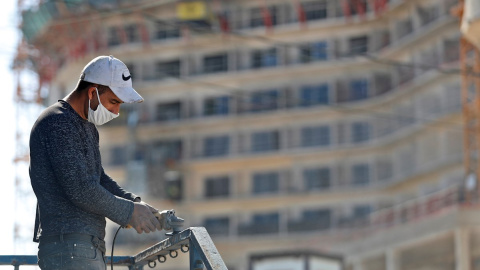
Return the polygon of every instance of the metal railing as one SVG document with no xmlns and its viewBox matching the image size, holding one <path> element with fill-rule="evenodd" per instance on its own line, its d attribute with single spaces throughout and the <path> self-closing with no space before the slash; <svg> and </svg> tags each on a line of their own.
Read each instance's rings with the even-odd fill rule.
<svg viewBox="0 0 480 270">
<path fill-rule="evenodd" d="M 203 269 L 212 270 L 228 270 L 207 231 L 204 227 L 191 227 L 169 237 L 133 256 L 113 256 L 113 266 L 124 266 L 131 270 L 143 270 L 145 266 L 153 268 L 159 263 L 165 262 L 168 256 L 175 259 L 178 255 L 178 250 L 185 253 L 189 252 L 190 270 L 199 270 Z M 23 265 L 37 265 L 37 255 L 2 255 L 0 258 L 0 265 L 12 265 L 14 269 L 18 269 Z M 111 257 L 106 256 L 108 266 L 112 262 Z"/>
</svg>

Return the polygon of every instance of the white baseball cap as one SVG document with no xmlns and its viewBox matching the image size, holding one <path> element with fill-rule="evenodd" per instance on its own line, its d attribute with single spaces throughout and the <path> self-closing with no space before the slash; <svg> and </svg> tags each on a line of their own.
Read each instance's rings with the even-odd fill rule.
<svg viewBox="0 0 480 270">
<path fill-rule="evenodd" d="M 125 103 L 139 103 L 145 100 L 133 89 L 131 75 L 126 65 L 118 59 L 110 55 L 111 56 L 98 56 L 87 64 L 82 71 L 80 79 L 89 82 L 107 86 Z"/>
</svg>

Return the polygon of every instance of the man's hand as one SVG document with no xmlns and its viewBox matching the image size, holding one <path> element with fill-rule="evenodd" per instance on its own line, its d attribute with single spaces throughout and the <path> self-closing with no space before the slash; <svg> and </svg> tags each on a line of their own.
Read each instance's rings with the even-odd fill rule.
<svg viewBox="0 0 480 270">
<path fill-rule="evenodd" d="M 140 235 L 143 232 L 147 233 L 152 232 L 156 230 L 162 230 L 162 227 L 160 223 L 154 215 L 152 209 L 156 210 L 155 213 L 159 211 L 152 207 L 147 204 L 143 203 L 134 202 L 134 210 L 131 218 L 128 225 L 132 226 Z"/>
<path fill-rule="evenodd" d="M 151 206 L 145 202 L 143 201 L 141 201 L 140 197 L 136 197 L 138 198 L 135 198 L 134 202 L 137 202 L 147 206 L 151 211 L 153 213 L 159 212 L 159 210 Z"/>
<path fill-rule="evenodd" d="M 152 213 L 156 213 L 160 211 L 159 210 L 153 207 L 145 202 L 141 201 L 140 203 L 148 207 L 149 209 Z"/>
</svg>

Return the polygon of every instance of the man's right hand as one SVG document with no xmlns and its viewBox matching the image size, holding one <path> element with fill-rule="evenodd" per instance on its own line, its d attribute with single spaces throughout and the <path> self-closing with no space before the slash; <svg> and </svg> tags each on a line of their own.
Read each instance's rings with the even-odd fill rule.
<svg viewBox="0 0 480 270">
<path fill-rule="evenodd" d="M 155 231 L 156 229 L 160 231 L 162 228 L 161 224 L 151 211 L 145 204 L 134 202 L 134 210 L 131 218 L 128 225 L 132 226 L 140 235 L 143 232 L 147 233 Z"/>
</svg>

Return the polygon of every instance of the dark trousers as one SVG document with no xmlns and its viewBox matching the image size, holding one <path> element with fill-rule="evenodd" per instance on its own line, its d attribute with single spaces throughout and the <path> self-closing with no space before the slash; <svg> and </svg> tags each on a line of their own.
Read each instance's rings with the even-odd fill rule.
<svg viewBox="0 0 480 270">
<path fill-rule="evenodd" d="M 81 269 L 90 270 L 106 270 L 105 255 L 105 242 L 97 237 L 85 234 L 62 234 L 64 235 L 46 236 L 40 237 L 38 256 L 38 265 L 43 270 L 77 270 Z"/>
</svg>

